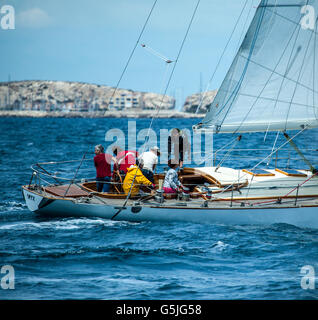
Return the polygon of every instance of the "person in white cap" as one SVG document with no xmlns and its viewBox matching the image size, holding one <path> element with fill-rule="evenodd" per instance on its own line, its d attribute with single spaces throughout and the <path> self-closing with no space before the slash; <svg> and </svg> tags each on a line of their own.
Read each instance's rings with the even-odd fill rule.
<svg viewBox="0 0 318 320">
<path fill-rule="evenodd" d="M 158 162 L 158 156 L 160 156 L 160 149 L 156 146 L 155 146 L 150 149 L 150 151 L 142 153 L 139 158 L 139 160 L 142 160 L 143 164 L 142 172 L 145 177 L 154 184 L 154 171 Z"/>
</svg>

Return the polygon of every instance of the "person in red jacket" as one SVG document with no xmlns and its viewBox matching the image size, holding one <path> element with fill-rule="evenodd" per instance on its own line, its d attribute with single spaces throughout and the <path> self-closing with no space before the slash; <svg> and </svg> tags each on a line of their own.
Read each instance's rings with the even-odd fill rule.
<svg viewBox="0 0 318 320">
<path fill-rule="evenodd" d="M 136 164 L 136 159 L 138 156 L 138 152 L 134 151 L 127 150 L 127 151 L 122 150 L 119 146 L 114 146 L 112 150 L 113 150 L 113 153 L 116 158 L 114 167 L 114 171 L 118 171 L 123 174 L 127 174 L 128 169 L 131 166 Z"/>
<path fill-rule="evenodd" d="M 104 148 L 102 145 L 98 145 L 96 146 L 95 147 L 95 151 L 94 164 L 96 168 L 96 183 L 97 191 L 100 192 L 109 192 L 110 188 L 110 184 L 112 172 L 111 168 L 112 156 L 109 154 L 105 154 L 104 152 Z"/>
</svg>

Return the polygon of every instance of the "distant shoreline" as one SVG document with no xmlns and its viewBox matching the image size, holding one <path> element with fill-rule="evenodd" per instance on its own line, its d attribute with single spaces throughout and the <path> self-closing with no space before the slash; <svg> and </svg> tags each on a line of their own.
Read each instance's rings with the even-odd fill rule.
<svg viewBox="0 0 318 320">
<path fill-rule="evenodd" d="M 203 118 L 205 114 L 196 114 L 184 112 L 180 112 L 172 110 L 168 111 L 167 110 L 163 110 L 157 114 L 154 110 L 149 111 L 147 110 L 135 112 L 127 111 L 118 111 L 96 112 L 57 112 L 35 111 L 36 110 L 28 111 L 0 111 L 0 117 L 8 118 L 10 117 L 15 118 L 13 117 L 45 118 L 151 118 L 154 116 L 157 118 L 196 118 Z"/>
</svg>

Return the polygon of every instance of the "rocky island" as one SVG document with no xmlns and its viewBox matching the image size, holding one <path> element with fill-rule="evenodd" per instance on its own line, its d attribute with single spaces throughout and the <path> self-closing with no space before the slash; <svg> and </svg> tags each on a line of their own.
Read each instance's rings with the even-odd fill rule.
<svg viewBox="0 0 318 320">
<path fill-rule="evenodd" d="M 159 106 L 160 110 L 158 117 L 163 118 L 182 118 L 201 117 L 208 105 L 212 102 L 216 92 L 210 92 L 205 95 L 202 101 L 202 94 L 196 94 L 187 98 L 183 110 L 179 112 L 175 110 L 175 101 L 174 97 L 164 96 L 160 94 L 134 91 L 129 89 L 116 89 L 108 86 L 75 82 L 53 81 L 17 81 L 13 82 L 4 82 L 0 83 L 0 116 L 5 117 L 80 117 L 91 118 L 102 117 L 145 118 L 152 117 Z M 201 102 L 201 106 L 198 114 L 195 114 L 196 108 Z"/>
<path fill-rule="evenodd" d="M 194 113 L 201 114 L 201 118 L 202 114 L 206 114 L 208 107 L 210 106 L 214 99 L 217 93 L 217 90 L 213 90 L 203 93 L 198 93 L 187 97 L 183 107 L 183 111 L 189 113 Z"/>
</svg>

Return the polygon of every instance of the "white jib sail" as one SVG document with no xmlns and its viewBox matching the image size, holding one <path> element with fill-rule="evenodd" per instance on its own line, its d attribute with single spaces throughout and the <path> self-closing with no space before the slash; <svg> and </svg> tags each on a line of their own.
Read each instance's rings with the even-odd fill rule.
<svg viewBox="0 0 318 320">
<path fill-rule="evenodd" d="M 318 127 L 318 62 L 316 58 L 318 53 L 317 21 L 318 7 L 318 0 L 262 0 L 238 52 L 219 90 L 204 119 L 195 128 L 227 133 L 287 130 L 299 130 L 305 126 L 309 128 Z"/>
</svg>

